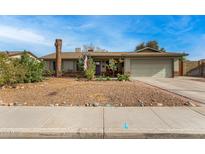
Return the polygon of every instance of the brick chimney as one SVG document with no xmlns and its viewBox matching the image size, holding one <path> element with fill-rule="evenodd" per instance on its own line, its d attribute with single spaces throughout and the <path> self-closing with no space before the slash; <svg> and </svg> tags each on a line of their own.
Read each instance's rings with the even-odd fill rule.
<svg viewBox="0 0 205 154">
<path fill-rule="evenodd" d="M 62 62 L 61 57 L 62 44 L 62 40 L 60 39 L 56 39 L 55 43 L 56 51 L 56 77 L 58 77 L 62 76 L 61 65 Z"/>
</svg>

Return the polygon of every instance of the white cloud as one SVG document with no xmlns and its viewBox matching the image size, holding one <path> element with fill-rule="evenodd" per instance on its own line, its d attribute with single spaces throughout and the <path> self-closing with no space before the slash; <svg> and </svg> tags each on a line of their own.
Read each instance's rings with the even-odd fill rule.
<svg viewBox="0 0 205 154">
<path fill-rule="evenodd" d="M 16 41 L 25 42 L 23 43 L 38 44 L 48 46 L 52 45 L 51 44 L 43 35 L 37 33 L 32 31 L 32 30 L 18 28 L 10 26 L 0 25 L 0 39 L 5 41 L 9 40 Z"/>
<path fill-rule="evenodd" d="M 191 31 L 193 28 L 194 23 L 190 16 L 182 16 L 182 17 L 175 19 L 177 18 L 172 17 L 170 21 L 166 26 L 165 24 L 165 28 L 166 32 L 170 33 L 171 34 L 177 35 Z"/>
<path fill-rule="evenodd" d="M 205 34 L 200 35 L 202 36 L 194 37 L 196 41 L 193 46 L 193 48 L 190 54 L 190 59 L 192 60 L 196 60 L 205 59 L 205 48 L 204 44 L 205 40 Z"/>
<path fill-rule="evenodd" d="M 95 25 L 91 23 L 86 23 L 88 24 L 74 25 L 70 25 L 66 26 L 66 29 L 70 30 L 79 31 L 89 30 L 90 29 L 95 28 Z"/>
</svg>

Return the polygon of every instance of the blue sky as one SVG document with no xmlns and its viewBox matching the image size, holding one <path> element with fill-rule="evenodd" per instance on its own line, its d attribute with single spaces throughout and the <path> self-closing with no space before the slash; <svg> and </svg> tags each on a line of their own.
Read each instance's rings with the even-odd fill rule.
<svg viewBox="0 0 205 154">
<path fill-rule="evenodd" d="M 0 50 L 28 50 L 39 56 L 45 55 L 54 51 L 54 40 L 57 38 L 63 38 L 63 51 L 73 51 L 77 47 L 82 47 L 82 45 L 89 44 L 91 43 L 101 48 L 111 51 L 133 51 L 136 45 L 142 42 L 150 40 L 157 40 L 162 48 L 163 46 L 167 51 L 180 52 L 185 52 L 191 55 L 187 58 L 194 60 L 205 58 L 205 16 L 0 16 Z"/>
</svg>

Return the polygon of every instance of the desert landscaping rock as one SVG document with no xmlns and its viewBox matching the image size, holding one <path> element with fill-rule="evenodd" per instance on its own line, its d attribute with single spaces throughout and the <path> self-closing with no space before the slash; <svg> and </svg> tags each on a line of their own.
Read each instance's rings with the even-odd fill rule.
<svg viewBox="0 0 205 154">
<path fill-rule="evenodd" d="M 93 103 L 92 105 L 93 107 L 97 107 L 101 104 L 97 103 Z"/>
<path fill-rule="evenodd" d="M 163 106 L 163 104 L 161 103 L 157 103 L 157 106 Z"/>
<path fill-rule="evenodd" d="M 140 100 L 139 99 L 140 106 L 143 107 L 144 106 L 144 102 Z"/>
<path fill-rule="evenodd" d="M 96 102 L 100 104 L 97 106 L 117 106 L 114 104 L 123 104 L 121 106 L 150 106 L 150 102 L 154 106 L 158 106 L 157 103 L 161 103 L 164 106 L 184 106 L 185 103 L 190 100 L 186 98 L 177 95 L 143 83 L 138 81 L 121 82 L 117 81 L 81 81 L 77 81 L 73 78 L 49 78 L 48 80 L 38 83 L 18 84 L 17 87 L 25 87 L 21 89 L 10 88 L 6 87 L 4 90 L 0 90 L 0 97 L 3 102 L 7 104 L 17 102 L 27 102 L 26 106 L 48 106 L 51 104 L 57 104 L 60 106 L 77 106 L 75 105 L 84 106 L 93 106 L 91 102 Z M 143 103 L 140 105 L 139 101 L 140 99 Z"/>
<path fill-rule="evenodd" d="M 104 106 L 108 107 L 112 107 L 112 105 L 111 104 L 107 104 Z"/>
<path fill-rule="evenodd" d="M 86 108 L 87 107 L 91 105 L 88 103 L 85 104 Z"/>
</svg>

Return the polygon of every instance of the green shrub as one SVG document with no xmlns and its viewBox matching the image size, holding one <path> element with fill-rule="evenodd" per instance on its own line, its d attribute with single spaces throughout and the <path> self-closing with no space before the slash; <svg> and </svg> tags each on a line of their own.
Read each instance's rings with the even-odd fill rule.
<svg viewBox="0 0 205 154">
<path fill-rule="evenodd" d="M 120 81 L 129 81 L 130 79 L 129 80 L 130 75 L 128 74 L 117 74 L 117 80 Z"/>
<path fill-rule="evenodd" d="M 44 64 L 45 63 L 36 60 L 32 58 L 28 55 L 25 52 L 20 59 L 14 59 L 10 58 L 5 54 L 0 54 L 0 85 L 8 84 L 9 85 L 17 83 L 34 82 L 42 81 L 43 80 Z"/>
<path fill-rule="evenodd" d="M 48 76 L 46 77 L 50 76 L 53 76 L 55 73 L 55 71 L 51 70 L 44 70 L 43 75 L 44 76 Z"/>
<path fill-rule="evenodd" d="M 79 59 L 77 63 L 78 71 L 84 71 L 84 62 L 82 58 L 80 59 Z"/>
<path fill-rule="evenodd" d="M 85 71 L 85 75 L 88 80 L 92 80 L 95 76 L 95 72 L 96 66 L 92 58 L 89 58 L 88 61 L 88 65 L 86 70 Z"/>
<path fill-rule="evenodd" d="M 107 81 L 110 81 L 111 79 L 108 75 L 106 78 Z"/>
<path fill-rule="evenodd" d="M 100 76 L 95 79 L 98 81 L 103 81 L 104 80 L 103 76 Z"/>
<path fill-rule="evenodd" d="M 0 85 L 8 84 L 9 85 L 17 83 L 19 83 L 23 82 L 23 81 L 25 77 L 26 72 L 24 68 L 19 62 L 17 59 L 10 59 L 7 55 L 3 54 L 1 54 L 0 57 Z"/>
<path fill-rule="evenodd" d="M 27 83 L 34 82 L 38 82 L 43 80 L 44 69 L 45 65 L 43 62 L 39 61 L 36 60 L 32 58 L 27 54 L 25 54 L 27 53 L 23 54 L 20 60 L 20 62 L 25 68 L 26 72 L 24 82 Z"/>
<path fill-rule="evenodd" d="M 107 64 L 108 70 L 109 68 L 112 72 L 112 73 L 113 78 L 115 76 L 115 72 L 117 69 L 117 61 L 113 59 L 110 59 L 109 62 L 108 66 Z"/>
</svg>

